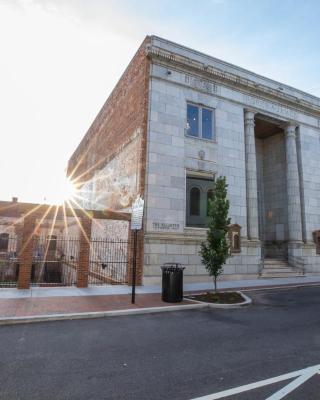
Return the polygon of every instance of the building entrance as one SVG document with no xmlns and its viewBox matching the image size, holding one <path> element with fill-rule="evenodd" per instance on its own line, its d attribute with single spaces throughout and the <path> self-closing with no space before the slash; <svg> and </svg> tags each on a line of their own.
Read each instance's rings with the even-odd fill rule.
<svg viewBox="0 0 320 400">
<path fill-rule="evenodd" d="M 258 114 L 255 117 L 255 143 L 256 149 L 257 171 L 258 204 L 259 220 L 259 237 L 262 243 L 264 258 L 278 258 L 287 259 L 288 253 L 288 219 L 286 173 L 286 155 L 284 131 L 279 122 L 269 120 Z"/>
</svg>

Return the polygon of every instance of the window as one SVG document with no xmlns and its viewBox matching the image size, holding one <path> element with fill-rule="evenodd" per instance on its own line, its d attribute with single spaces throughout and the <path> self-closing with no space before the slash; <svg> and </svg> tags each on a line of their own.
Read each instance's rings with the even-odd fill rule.
<svg viewBox="0 0 320 400">
<path fill-rule="evenodd" d="M 230 252 L 233 253 L 240 253 L 241 251 L 241 226 L 237 224 L 232 224 L 228 226 L 228 233 L 230 248 Z"/>
<path fill-rule="evenodd" d="M 200 138 L 212 140 L 214 137 L 214 113 L 212 109 L 207 108 L 198 106 L 191 104 L 187 104 L 187 135 Z"/>
<path fill-rule="evenodd" d="M 187 176 L 186 195 L 187 204 L 186 205 L 186 225 L 192 227 L 206 227 L 207 223 L 208 211 L 208 202 L 211 197 L 212 199 L 213 191 L 213 179 L 193 176 L 189 175 L 191 176 Z"/>
<path fill-rule="evenodd" d="M 200 214 L 200 189 L 196 187 L 192 187 L 190 191 L 190 215 L 197 216 L 201 215 Z"/>
<path fill-rule="evenodd" d="M 314 242 L 316 245 L 316 254 L 319 254 L 320 256 L 320 230 L 318 230 L 313 232 L 313 238 Z"/>
<path fill-rule="evenodd" d="M 9 234 L 7 233 L 4 233 L 0 234 L 0 251 L 7 252 L 5 251 L 9 251 L 8 250 Z"/>
<path fill-rule="evenodd" d="M 188 135 L 194 136 L 197 137 L 199 136 L 199 108 L 190 104 L 188 104 L 187 109 L 187 131 Z"/>
</svg>

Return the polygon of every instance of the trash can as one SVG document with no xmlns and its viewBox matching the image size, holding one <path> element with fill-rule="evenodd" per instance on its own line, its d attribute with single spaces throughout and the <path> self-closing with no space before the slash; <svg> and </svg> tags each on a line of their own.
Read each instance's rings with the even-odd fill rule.
<svg viewBox="0 0 320 400">
<path fill-rule="evenodd" d="M 162 300 L 165 302 L 174 303 L 181 302 L 183 298 L 183 273 L 184 267 L 177 263 L 167 263 L 161 266 L 162 272 Z"/>
</svg>

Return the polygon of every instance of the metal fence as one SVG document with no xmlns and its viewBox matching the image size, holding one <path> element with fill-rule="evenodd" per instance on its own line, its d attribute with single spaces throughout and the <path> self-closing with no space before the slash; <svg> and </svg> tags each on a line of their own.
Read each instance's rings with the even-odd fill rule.
<svg viewBox="0 0 320 400">
<path fill-rule="evenodd" d="M 34 286 L 71 286 L 76 284 L 77 280 L 77 270 L 79 258 L 79 254 L 80 242 L 78 238 L 50 236 L 44 237 L 33 237 L 33 254 L 32 261 L 31 284 Z"/>
<path fill-rule="evenodd" d="M 79 262 L 80 238 L 64 236 L 58 237 L 53 235 L 51 236 L 35 236 L 32 240 L 32 258 L 31 285 L 36 286 L 72 286 L 77 284 L 77 273 Z M 88 280 L 89 285 L 123 284 L 127 284 L 128 255 L 129 243 L 127 240 L 114 240 L 103 238 L 96 238 L 90 240 L 90 246 Z M 2 237 L 0 249 L 0 287 L 13 287 L 17 286 L 19 272 L 18 245 L 18 237 Z"/>
<path fill-rule="evenodd" d="M 0 287 L 15 287 L 17 284 L 19 271 L 19 267 L 17 255 L 17 244 L 18 242 L 17 237 L 10 237 L 7 235 L 2 234 L 0 240 Z"/>
<path fill-rule="evenodd" d="M 90 247 L 89 277 L 88 281 L 89 285 L 119 284 L 123 284 L 127 283 L 128 253 L 128 241 L 124 240 L 114 240 L 97 238 L 91 240 Z"/>
</svg>

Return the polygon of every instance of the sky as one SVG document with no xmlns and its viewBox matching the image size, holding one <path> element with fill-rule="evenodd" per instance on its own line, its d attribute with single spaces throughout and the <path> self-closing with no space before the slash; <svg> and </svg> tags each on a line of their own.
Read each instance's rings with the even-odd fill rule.
<svg viewBox="0 0 320 400">
<path fill-rule="evenodd" d="M 313 94 L 320 97 L 320 26 L 319 22 L 320 1 L 314 0 L 156 0 L 0 0 L 0 178 L 0 200 L 10 200 L 14 195 L 21 201 L 55 203 L 61 200 L 66 191 L 65 170 L 69 159 L 146 35 L 154 34 L 198 50 Z"/>
</svg>

